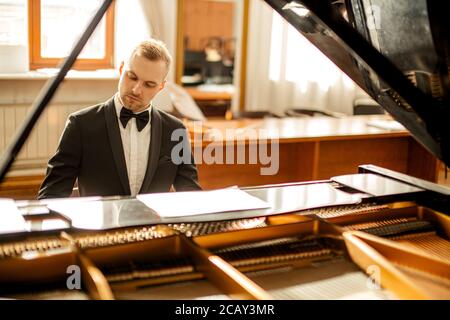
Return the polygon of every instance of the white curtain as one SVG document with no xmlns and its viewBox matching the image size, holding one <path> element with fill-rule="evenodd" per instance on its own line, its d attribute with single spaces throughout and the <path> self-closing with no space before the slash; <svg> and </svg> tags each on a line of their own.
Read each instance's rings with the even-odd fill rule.
<svg viewBox="0 0 450 320">
<path fill-rule="evenodd" d="M 166 45 L 173 58 L 172 68 L 169 73 L 168 78 L 169 80 L 174 81 L 175 69 L 175 59 L 177 23 L 177 0 L 139 0 L 142 8 L 143 14 L 146 18 L 148 28 L 153 39 L 154 38 L 163 41 Z"/>
<path fill-rule="evenodd" d="M 175 72 L 175 54 L 177 25 L 176 21 L 177 11 L 177 0 L 117 0 L 116 5 L 116 66 L 129 55 L 131 49 L 138 43 L 151 37 L 162 41 L 166 44 L 174 59 L 171 69 L 168 76 L 169 80 L 173 81 Z"/>
<path fill-rule="evenodd" d="M 284 20 L 280 15 L 264 2 L 260 0 L 251 0 L 250 5 L 249 37 L 248 48 L 246 96 L 246 110 L 270 110 L 281 115 L 286 109 L 295 107 L 302 108 L 312 108 L 352 114 L 354 98 L 368 97 L 357 85 L 342 72 L 327 58 Z"/>
</svg>

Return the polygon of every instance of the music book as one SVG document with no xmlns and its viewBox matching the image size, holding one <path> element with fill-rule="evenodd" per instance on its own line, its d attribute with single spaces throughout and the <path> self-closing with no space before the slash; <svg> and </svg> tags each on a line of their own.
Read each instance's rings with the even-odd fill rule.
<svg viewBox="0 0 450 320">
<path fill-rule="evenodd" d="M 0 199 L 0 234 L 10 233 L 23 232 L 27 231 L 27 225 L 25 220 L 12 199 Z"/>
<path fill-rule="evenodd" d="M 375 119 L 367 122 L 367 125 L 370 126 L 375 127 L 380 129 L 391 130 L 395 131 L 396 130 L 406 130 L 404 126 L 398 122 L 394 120 L 389 120 Z"/>
<path fill-rule="evenodd" d="M 176 217 L 198 215 L 234 211 L 271 208 L 268 203 L 237 188 L 238 187 L 229 188 L 207 191 L 198 191 L 176 192 L 137 195 L 137 199 L 153 210 L 161 217 Z"/>
</svg>

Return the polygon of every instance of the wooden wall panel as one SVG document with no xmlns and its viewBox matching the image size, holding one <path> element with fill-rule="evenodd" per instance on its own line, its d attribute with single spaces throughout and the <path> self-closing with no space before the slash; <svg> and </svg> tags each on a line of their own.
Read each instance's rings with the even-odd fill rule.
<svg viewBox="0 0 450 320">
<path fill-rule="evenodd" d="M 0 150 L 4 150 L 5 146 L 5 136 L 3 132 L 0 132 Z M 3 125 L 4 121 L 4 108 L 0 108 L 0 125 Z"/>
<path fill-rule="evenodd" d="M 314 142 L 309 143 L 295 144 L 281 144 L 279 147 L 279 158 L 271 161 L 279 161 L 278 172 L 274 175 L 261 175 L 261 167 L 268 167 L 271 165 L 251 164 L 234 164 L 197 164 L 199 175 L 199 181 L 204 189 L 212 189 L 236 185 L 241 186 L 253 186 L 257 185 L 301 181 L 307 181 L 312 179 L 314 147 Z M 245 152 L 248 154 L 248 145 Z M 237 153 L 235 146 L 235 157 Z"/>
<path fill-rule="evenodd" d="M 434 182 L 438 180 L 439 170 L 436 170 L 436 158 L 418 142 L 414 139 L 412 137 L 409 141 L 409 155 L 408 153 L 409 160 L 407 170 L 407 174 L 415 176 L 422 179 L 428 180 Z"/>
<path fill-rule="evenodd" d="M 320 145 L 318 165 L 319 170 L 316 179 L 328 179 L 335 175 L 352 174 L 357 173 L 359 165 L 366 164 L 373 164 L 404 173 L 407 173 L 408 154 L 410 137 L 400 137 L 402 138 L 378 139 L 360 139 L 336 141 L 321 141 Z"/>
<path fill-rule="evenodd" d="M 214 36 L 228 38 L 232 38 L 234 35 L 233 25 L 234 21 L 235 6 L 232 1 L 195 0 L 185 0 L 184 21 L 184 32 L 186 37 L 188 37 L 187 49 L 200 51 L 203 50 L 204 39 Z"/>
</svg>

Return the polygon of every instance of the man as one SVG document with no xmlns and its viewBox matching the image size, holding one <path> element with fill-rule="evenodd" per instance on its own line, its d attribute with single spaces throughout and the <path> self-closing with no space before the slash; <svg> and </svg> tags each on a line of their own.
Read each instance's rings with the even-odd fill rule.
<svg viewBox="0 0 450 320">
<path fill-rule="evenodd" d="M 196 168 L 193 162 L 185 163 L 172 159 L 172 149 L 181 141 L 172 141 L 171 137 L 174 130 L 182 131 L 181 137 L 185 146 L 180 153 L 181 160 L 187 157 L 181 152 L 188 152 L 191 160 L 190 147 L 186 147 L 187 135 L 186 130 L 181 121 L 155 108 L 151 102 L 155 95 L 164 88 L 171 60 L 171 56 L 163 43 L 156 40 L 149 40 L 141 43 L 134 49 L 128 60 L 120 65 L 120 77 L 117 94 L 108 101 L 82 110 L 70 115 L 55 155 L 49 161 L 46 175 L 38 195 L 38 199 L 70 196 L 77 178 L 80 196 L 135 195 L 139 193 L 166 192 L 172 187 L 177 191 L 196 190 L 200 189 Z"/>
</svg>

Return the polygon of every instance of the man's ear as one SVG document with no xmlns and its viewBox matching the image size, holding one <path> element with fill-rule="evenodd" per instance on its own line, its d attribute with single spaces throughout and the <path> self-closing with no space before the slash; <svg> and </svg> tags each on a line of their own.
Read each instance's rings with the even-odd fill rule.
<svg viewBox="0 0 450 320">
<path fill-rule="evenodd" d="M 164 89 L 165 85 L 167 82 L 167 80 L 164 80 L 160 85 L 160 89 L 159 87 L 160 90 Z"/>
<path fill-rule="evenodd" d="M 124 61 L 122 61 L 119 67 L 119 72 L 121 76 L 122 74 L 124 65 Z"/>
</svg>

